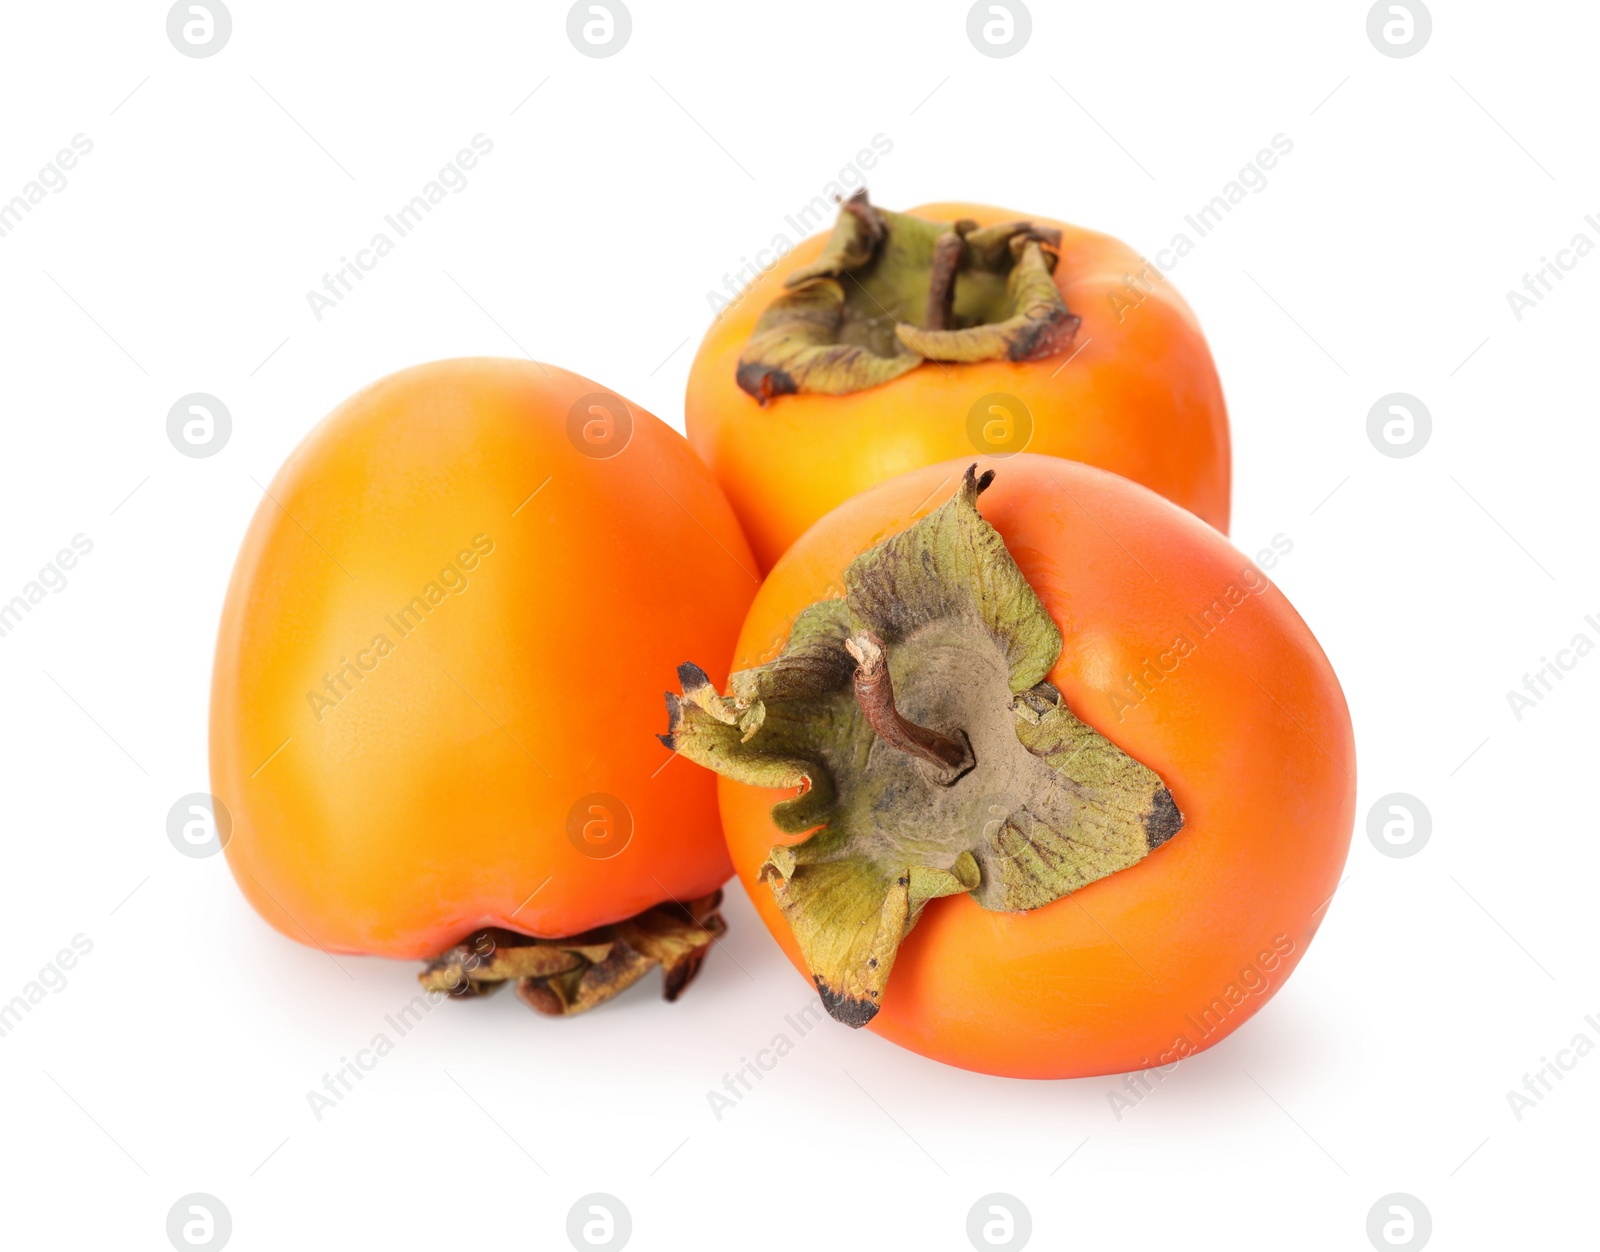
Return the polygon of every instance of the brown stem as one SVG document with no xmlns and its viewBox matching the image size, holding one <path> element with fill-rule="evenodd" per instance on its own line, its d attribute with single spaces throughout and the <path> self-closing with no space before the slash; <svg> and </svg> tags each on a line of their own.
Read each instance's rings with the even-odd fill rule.
<svg viewBox="0 0 1600 1252">
<path fill-rule="evenodd" d="M 876 734 L 887 743 L 937 767 L 941 773 L 940 781 L 948 786 L 973 767 L 974 761 L 968 746 L 962 741 L 909 721 L 896 708 L 885 648 L 881 639 L 869 630 L 846 641 L 846 648 L 857 663 L 854 679 L 854 691 L 861 710 Z"/>
<path fill-rule="evenodd" d="M 955 279 L 965 244 L 961 235 L 952 230 L 936 239 L 930 267 L 929 288 L 924 325 L 929 330 L 950 330 L 955 290 Z"/>
<path fill-rule="evenodd" d="M 884 238 L 887 232 L 882 220 L 868 200 L 865 188 L 862 188 L 848 199 L 841 202 L 841 208 L 858 219 L 865 230 L 869 254 L 874 251 Z"/>
</svg>

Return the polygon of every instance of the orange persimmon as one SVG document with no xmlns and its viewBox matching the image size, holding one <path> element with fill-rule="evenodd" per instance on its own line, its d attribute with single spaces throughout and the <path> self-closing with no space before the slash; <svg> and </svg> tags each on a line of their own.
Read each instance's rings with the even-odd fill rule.
<svg viewBox="0 0 1600 1252">
<path fill-rule="evenodd" d="M 1227 532 L 1230 504 L 1230 447 L 1225 402 L 1210 351 L 1193 312 L 1161 272 L 1115 238 L 1063 223 L 972 203 L 933 203 L 902 214 L 875 208 L 860 194 L 843 204 L 833 233 L 807 239 L 756 279 L 708 331 L 691 370 L 685 402 L 688 436 L 727 494 L 764 569 L 831 508 L 880 481 L 951 457 L 1031 451 L 1086 462 L 1141 483 Z"/>
<path fill-rule="evenodd" d="M 682 937 L 649 910 L 666 902 L 696 947 L 715 891 L 730 873 L 709 775 L 669 761 L 653 737 L 660 715 L 650 676 L 686 651 L 726 659 L 757 584 L 753 559 L 723 495 L 682 437 L 638 406 L 573 373 L 525 360 L 468 359 L 437 362 L 398 372 L 346 400 L 303 441 L 268 487 L 244 540 L 222 614 L 213 679 L 210 738 L 213 791 L 233 816 L 225 853 L 241 889 L 260 915 L 288 937 L 328 950 L 420 959 L 475 936 L 434 984 L 462 993 L 516 977 L 535 1007 L 571 1012 L 656 962 L 672 975 Z M 546 951 L 522 939 L 590 939 L 584 953 Z"/>
<path fill-rule="evenodd" d="M 1136 483 L 1063 459 L 1027 454 L 926 467 L 877 486 L 826 515 L 771 570 L 743 625 L 726 699 L 695 665 L 680 668 L 683 696 L 669 695 L 670 742 L 680 752 L 719 771 L 723 822 L 735 866 L 762 917 L 796 966 L 812 978 L 832 1016 L 941 1061 L 992 1074 L 1041 1078 L 1124 1072 L 1169 1064 L 1219 1041 L 1260 1009 L 1304 956 L 1338 882 L 1350 840 L 1355 792 L 1353 731 L 1338 680 L 1311 632 L 1261 570 L 1212 528 Z"/>
</svg>

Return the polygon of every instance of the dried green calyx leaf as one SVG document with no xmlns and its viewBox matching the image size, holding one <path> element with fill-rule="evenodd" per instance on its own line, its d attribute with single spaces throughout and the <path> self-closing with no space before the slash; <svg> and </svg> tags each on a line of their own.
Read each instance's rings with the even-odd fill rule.
<svg viewBox="0 0 1600 1252">
<path fill-rule="evenodd" d="M 446 992 L 457 999 L 488 996 L 507 983 L 516 983 L 518 997 L 541 1014 L 571 1017 L 608 1000 L 658 966 L 663 970 L 663 998 L 674 1002 L 697 973 L 712 945 L 727 929 L 718 910 L 721 892 L 685 903 L 663 902 L 627 920 L 562 939 L 538 939 L 495 927 L 481 930 L 433 960 L 417 977 L 426 990 Z"/>
<path fill-rule="evenodd" d="M 773 849 L 759 872 L 783 908 L 830 1014 L 852 1026 L 864 1025 L 880 1008 L 898 947 L 931 899 L 965 892 L 988 910 L 1034 909 L 1137 862 L 1177 831 L 1183 820 L 1160 777 L 1075 717 L 1046 678 L 1062 650 L 1060 632 L 976 503 L 992 477 L 969 470 L 952 500 L 856 559 L 845 573 L 846 597 L 818 602 L 801 612 L 780 655 L 765 665 L 734 673 L 724 697 L 693 664 L 679 669 L 683 695 L 668 694 L 668 747 L 724 775 L 752 785 L 799 790 L 771 810 L 778 830 L 805 838 Z"/>
<path fill-rule="evenodd" d="M 1025 221 L 980 228 L 973 221 L 937 222 L 872 207 L 863 189 L 841 204 L 838 220 L 819 258 L 786 278 L 786 291 L 763 312 L 737 366 L 737 384 L 764 404 L 774 395 L 793 393 L 846 394 L 892 380 L 925 362 L 1026 361 L 1051 356 L 1072 344 L 1080 319 L 1068 310 L 1053 280 L 1061 232 Z"/>
</svg>

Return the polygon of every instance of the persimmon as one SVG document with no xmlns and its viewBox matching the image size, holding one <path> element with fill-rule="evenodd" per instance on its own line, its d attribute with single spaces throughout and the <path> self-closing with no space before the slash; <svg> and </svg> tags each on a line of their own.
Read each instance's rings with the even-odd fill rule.
<svg viewBox="0 0 1600 1252">
<path fill-rule="evenodd" d="M 1350 840 L 1355 792 L 1353 731 L 1338 680 L 1310 631 L 1260 569 L 1202 521 L 1126 479 L 1057 458 L 1024 455 L 922 468 L 875 487 L 825 516 L 782 557 L 764 582 L 742 629 L 727 696 L 693 663 L 680 668 L 681 696 L 668 694 L 670 746 L 720 773 L 720 806 L 734 864 L 764 920 L 795 965 L 812 978 L 830 1015 L 941 1061 L 994 1074 L 1033 1078 L 1082 1076 L 1168 1066 L 1228 1035 L 1265 1003 L 1304 955 L 1336 887 Z"/>
<path fill-rule="evenodd" d="M 1086 462 L 1140 482 L 1226 532 L 1230 507 L 1230 441 L 1223 394 L 1206 340 L 1191 309 L 1160 272 L 1115 238 L 1064 223 L 970 203 L 931 204 L 899 214 L 871 206 L 863 191 L 844 203 L 832 233 L 808 238 L 753 282 L 737 303 L 721 312 L 700 346 L 686 389 L 686 423 L 690 441 L 722 484 L 764 569 L 821 515 L 879 481 L 952 457 L 1029 451 Z"/>
<path fill-rule="evenodd" d="M 226 857 L 249 903 L 283 934 L 328 951 L 438 959 L 423 981 L 464 995 L 512 980 L 534 1008 L 567 1013 L 599 1002 L 658 963 L 675 995 L 721 928 L 715 893 L 731 873 L 710 776 L 670 760 L 654 739 L 660 708 L 647 677 L 688 650 L 725 659 L 757 587 L 754 562 L 726 500 L 683 438 L 647 412 L 583 377 L 529 361 L 470 359 L 433 363 L 393 374 L 344 402 L 303 441 L 267 489 L 243 542 L 222 615 L 215 660 L 210 737 L 213 791 L 233 815 Z"/>
</svg>

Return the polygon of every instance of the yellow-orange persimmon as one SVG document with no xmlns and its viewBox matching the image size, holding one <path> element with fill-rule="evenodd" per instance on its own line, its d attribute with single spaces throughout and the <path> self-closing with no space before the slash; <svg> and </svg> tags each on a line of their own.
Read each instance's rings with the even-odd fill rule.
<svg viewBox="0 0 1600 1252">
<path fill-rule="evenodd" d="M 1258 565 L 1193 516 L 1123 478 L 1064 460 L 1025 454 L 968 466 L 966 459 L 917 470 L 874 488 L 828 514 L 790 549 L 768 576 L 741 631 L 728 699 L 692 665 L 680 671 L 685 694 L 668 698 L 675 747 L 720 771 L 721 812 L 735 866 L 763 918 L 795 965 L 813 978 L 833 1015 L 942 1062 L 1018 1078 L 1082 1076 L 1167 1065 L 1224 1038 L 1260 1009 L 1304 956 L 1338 882 L 1354 819 L 1355 761 L 1352 728 L 1338 681 L 1311 632 Z"/>
<path fill-rule="evenodd" d="M 531 361 L 468 358 L 424 365 L 387 377 L 344 402 L 304 440 L 266 490 L 243 544 L 222 614 L 212 693 L 212 789 L 233 815 L 226 854 L 241 889 L 264 918 L 291 938 L 329 950 L 411 958 L 433 956 L 485 926 L 545 938 L 568 937 L 639 914 L 663 901 L 705 897 L 730 875 L 710 776 L 669 759 L 654 738 L 660 715 L 652 677 L 686 651 L 726 659 L 756 585 L 753 560 L 724 497 L 682 437 L 649 414 L 585 378 Z"/>
<path fill-rule="evenodd" d="M 1162 272 L 1115 238 L 1064 223 L 982 205 L 938 202 L 897 215 L 858 198 L 845 203 L 833 233 L 809 238 L 752 283 L 734 306 L 722 310 L 700 347 L 687 385 L 686 418 L 689 439 L 723 486 L 764 569 L 825 512 L 880 481 L 954 456 L 1027 450 L 1082 461 L 1138 481 L 1227 532 L 1230 504 L 1230 446 L 1225 404 L 1213 360 L 1195 315 Z"/>
</svg>

